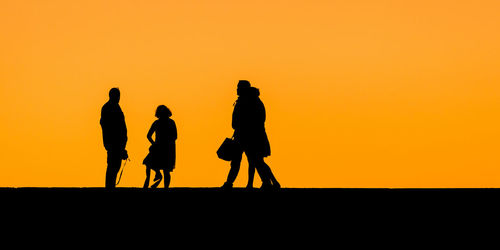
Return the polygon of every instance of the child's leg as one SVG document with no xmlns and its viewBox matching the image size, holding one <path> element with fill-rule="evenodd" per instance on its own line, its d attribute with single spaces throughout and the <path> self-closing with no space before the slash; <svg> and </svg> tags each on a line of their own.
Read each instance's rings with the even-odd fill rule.
<svg viewBox="0 0 500 250">
<path fill-rule="evenodd" d="M 154 181 L 157 181 L 162 179 L 162 175 L 160 171 L 159 170 L 155 170 L 155 176 Z"/>
<path fill-rule="evenodd" d="M 155 179 L 155 181 L 151 187 L 152 188 L 156 188 L 160 183 L 162 179 L 162 173 L 161 175 L 160 170 L 155 170 L 156 174 L 155 177 L 154 181 Z"/>
<path fill-rule="evenodd" d="M 171 177 L 170 172 L 164 170 L 164 177 L 165 175 L 164 181 L 164 185 L 165 189 L 169 188 L 170 183 L 171 179 Z"/>
<path fill-rule="evenodd" d="M 147 167 L 146 168 L 146 178 L 144 183 L 143 188 L 147 188 L 149 187 L 150 175 L 150 171 L 151 169 Z"/>
</svg>

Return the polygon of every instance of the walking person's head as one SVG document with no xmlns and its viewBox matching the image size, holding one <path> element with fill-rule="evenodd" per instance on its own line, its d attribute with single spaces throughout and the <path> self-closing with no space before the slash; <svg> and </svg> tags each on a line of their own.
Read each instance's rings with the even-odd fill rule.
<svg viewBox="0 0 500 250">
<path fill-rule="evenodd" d="M 171 117 L 172 115 L 171 111 L 164 105 L 159 105 L 156 110 L 155 116 L 160 119 L 163 119 Z"/>
<path fill-rule="evenodd" d="M 237 87 L 237 95 L 241 96 L 243 92 L 247 89 L 251 87 L 251 85 L 249 81 L 245 80 L 239 80 Z"/>
<path fill-rule="evenodd" d="M 109 100 L 114 103 L 119 103 L 120 97 L 120 92 L 118 88 L 112 88 L 111 90 L 110 88 L 109 95 Z"/>
<path fill-rule="evenodd" d="M 246 92 L 248 96 L 256 98 L 260 96 L 260 90 L 258 88 L 254 87 L 249 87 L 251 88 L 248 88 Z"/>
</svg>

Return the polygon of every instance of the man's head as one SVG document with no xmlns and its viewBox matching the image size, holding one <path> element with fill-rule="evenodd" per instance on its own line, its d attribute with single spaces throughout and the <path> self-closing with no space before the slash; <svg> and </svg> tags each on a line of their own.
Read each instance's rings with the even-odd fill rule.
<svg viewBox="0 0 500 250">
<path fill-rule="evenodd" d="M 250 88 L 251 86 L 250 82 L 246 80 L 239 80 L 237 87 L 237 94 L 240 95 L 241 95 L 241 92 L 242 94 L 244 90 Z"/>
<path fill-rule="evenodd" d="M 112 88 L 109 92 L 109 100 L 114 103 L 119 103 L 120 97 L 120 92 L 118 88 Z"/>
</svg>

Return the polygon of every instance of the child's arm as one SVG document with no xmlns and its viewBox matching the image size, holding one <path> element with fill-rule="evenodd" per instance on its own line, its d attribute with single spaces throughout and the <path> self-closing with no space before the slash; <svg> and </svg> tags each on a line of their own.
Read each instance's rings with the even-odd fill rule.
<svg viewBox="0 0 500 250">
<path fill-rule="evenodd" d="M 149 131 L 148 130 L 147 138 L 151 144 L 154 144 L 155 141 L 152 138 L 153 133 L 156 131 L 157 122 L 155 121 L 152 125 Z"/>
</svg>

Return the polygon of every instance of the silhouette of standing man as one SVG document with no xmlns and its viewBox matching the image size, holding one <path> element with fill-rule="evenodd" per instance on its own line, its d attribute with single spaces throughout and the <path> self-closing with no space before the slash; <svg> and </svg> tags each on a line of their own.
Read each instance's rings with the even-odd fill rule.
<svg viewBox="0 0 500 250">
<path fill-rule="evenodd" d="M 121 161 L 128 158 L 127 152 L 125 148 L 127 141 L 127 130 L 123 113 L 119 105 L 120 96 L 120 92 L 118 88 L 112 88 L 109 92 L 109 101 L 102 106 L 100 124 L 102 128 L 103 140 L 104 146 L 107 151 L 107 165 L 105 187 L 108 188 L 115 188 L 117 175 L 121 166 Z"/>
</svg>

